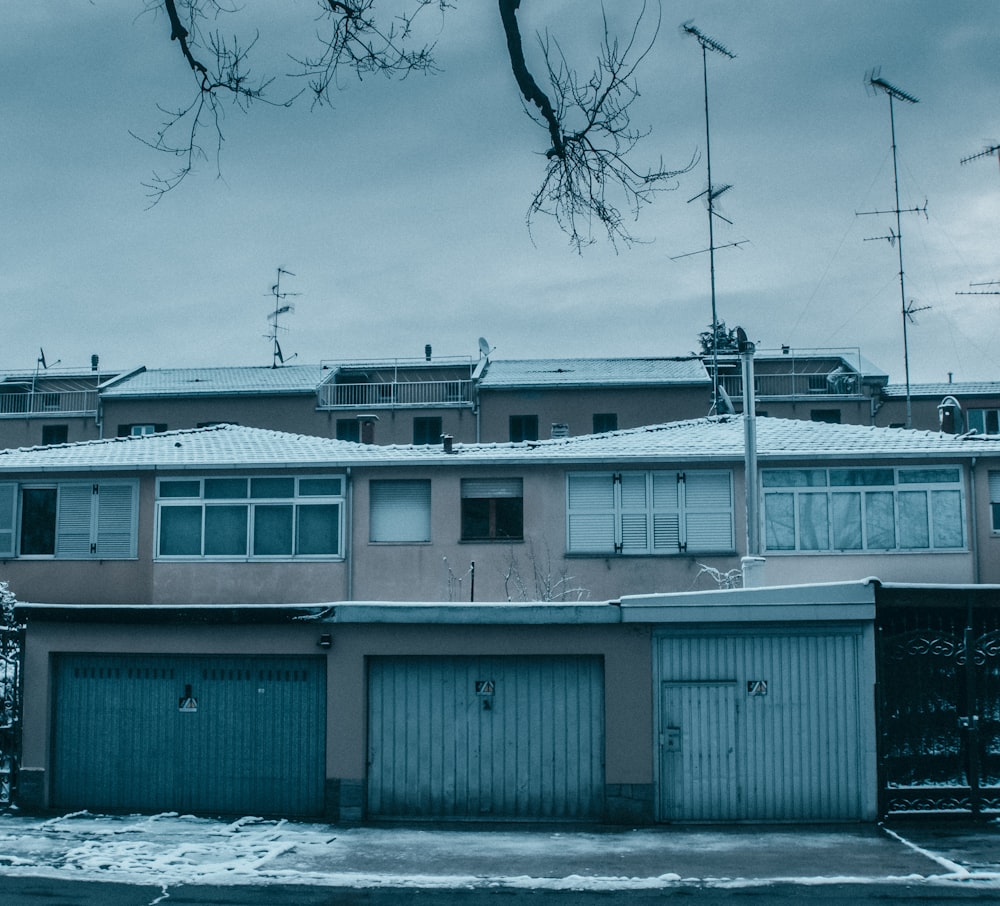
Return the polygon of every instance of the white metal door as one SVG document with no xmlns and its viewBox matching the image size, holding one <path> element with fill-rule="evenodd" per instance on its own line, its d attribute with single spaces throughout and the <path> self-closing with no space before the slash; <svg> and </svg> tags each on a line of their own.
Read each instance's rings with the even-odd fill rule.
<svg viewBox="0 0 1000 906">
<path fill-rule="evenodd" d="M 535 818 L 597 818 L 602 813 L 604 789 L 603 770 L 604 736 L 602 663 L 597 657 L 423 657 L 373 658 L 369 665 L 369 742 L 368 815 L 372 817 Z"/>
<path fill-rule="evenodd" d="M 735 682 L 662 683 L 661 749 L 661 817 L 670 821 L 723 820 L 741 817 L 742 797 L 737 775 L 738 707 Z"/>
</svg>

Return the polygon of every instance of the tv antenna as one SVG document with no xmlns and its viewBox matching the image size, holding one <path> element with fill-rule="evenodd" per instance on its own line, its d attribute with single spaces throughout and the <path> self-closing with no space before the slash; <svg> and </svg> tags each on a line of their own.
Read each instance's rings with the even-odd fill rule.
<svg viewBox="0 0 1000 906">
<path fill-rule="evenodd" d="M 907 302 L 905 292 L 901 219 L 901 213 L 922 213 L 927 217 L 927 202 L 920 208 L 901 209 L 900 205 L 896 138 L 894 120 L 894 101 L 901 101 L 912 104 L 918 103 L 919 99 L 880 77 L 880 69 L 875 69 L 866 74 L 865 80 L 867 84 L 876 94 L 882 92 L 888 96 L 889 101 L 895 200 L 893 209 L 857 212 L 855 216 L 866 215 L 895 214 L 896 226 L 894 233 L 891 229 L 889 236 L 871 238 L 876 239 L 881 238 L 886 240 L 897 249 L 899 265 L 899 275 L 903 337 L 906 404 L 905 427 L 909 429 L 912 425 L 912 410 L 907 328 L 915 309 Z"/>
<path fill-rule="evenodd" d="M 301 294 L 282 291 L 280 285 L 282 275 L 289 276 L 297 275 L 278 266 L 276 282 L 272 286 L 269 294 L 274 297 L 274 309 L 267 315 L 270 326 L 269 333 L 264 336 L 272 343 L 272 368 L 276 368 L 297 357 L 297 353 L 286 359 L 283 354 L 278 339 L 279 332 L 289 330 L 278 325 L 280 317 L 294 312 L 294 305 L 283 300 Z"/>
<path fill-rule="evenodd" d="M 965 157 L 959 161 L 963 165 L 972 161 L 991 156 L 996 156 L 1000 163 L 1000 144 L 987 145 L 981 152 Z"/>
<path fill-rule="evenodd" d="M 707 53 L 711 51 L 729 59 L 735 59 L 735 54 L 722 44 L 702 32 L 690 20 L 682 24 L 682 33 L 695 38 L 701 47 L 703 60 L 703 86 L 705 117 L 707 180 L 707 188 L 693 198 L 688 203 L 703 197 L 707 200 L 709 231 L 709 247 L 705 250 L 709 252 L 712 325 L 713 391 L 711 412 L 717 412 L 719 404 L 718 335 L 719 325 L 717 311 L 714 258 L 716 247 L 714 237 L 714 221 L 717 216 L 732 226 L 732 222 L 715 211 L 715 201 L 723 194 L 731 188 L 730 184 L 715 186 L 712 181 L 709 106 L 707 71 Z M 743 240 L 720 247 L 739 246 L 748 240 Z M 678 256 L 679 258 L 701 253 L 694 252 Z"/>
<path fill-rule="evenodd" d="M 969 287 L 995 287 L 992 289 L 973 289 L 969 291 L 960 291 L 954 294 L 959 295 L 1000 295 L 1000 281 L 989 281 L 980 283 L 970 283 Z"/>
</svg>

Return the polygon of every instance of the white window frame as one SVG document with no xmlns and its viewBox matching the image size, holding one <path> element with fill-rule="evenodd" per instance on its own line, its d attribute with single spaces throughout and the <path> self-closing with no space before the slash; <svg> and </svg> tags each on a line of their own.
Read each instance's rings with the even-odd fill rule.
<svg viewBox="0 0 1000 906">
<path fill-rule="evenodd" d="M 168 476 L 157 478 L 154 550 L 154 559 L 159 561 L 222 562 L 340 561 L 344 559 L 344 534 L 346 477 L 340 474 L 328 475 L 309 474 L 300 476 L 253 474 L 252 475 Z M 246 507 L 246 539 L 245 552 L 233 554 L 206 554 L 206 512 L 213 507 Z M 311 506 L 336 506 L 337 551 L 333 553 L 307 554 L 297 552 L 298 540 L 299 512 Z M 161 552 L 162 515 L 165 510 L 177 507 L 200 508 L 200 553 L 170 554 Z M 258 506 L 288 506 L 292 508 L 291 527 L 291 553 L 259 554 L 254 552 L 255 510 Z M 290 496 L 253 496 L 252 484 L 255 479 L 291 479 L 294 489 Z M 215 479 L 233 479 L 247 483 L 244 496 L 222 497 L 206 496 L 205 482 Z M 339 494 L 311 494 L 302 492 L 302 483 L 316 480 L 339 482 Z M 173 482 L 188 482 L 198 490 L 187 496 L 164 496 L 162 492 L 164 484 Z"/>
<path fill-rule="evenodd" d="M 991 514 L 991 529 L 993 534 L 1000 534 L 1000 471 L 989 470 L 988 475 L 988 484 Z"/>
<path fill-rule="evenodd" d="M 139 482 L 132 480 L 87 481 L 57 481 L 48 482 L 0 482 L 0 559 L 46 560 L 63 559 L 86 560 L 137 559 Z M 56 490 L 55 541 L 53 554 L 20 554 L 23 513 L 21 509 L 22 491 L 34 488 L 47 488 Z"/>
<path fill-rule="evenodd" d="M 968 535 L 964 469 L 960 464 L 927 464 L 920 466 L 891 466 L 767 469 L 761 472 L 762 495 L 761 536 L 764 551 L 769 554 L 811 554 L 954 553 L 967 551 Z M 923 494 L 928 545 L 920 546 L 905 543 L 901 511 L 907 499 Z M 782 516 L 790 519 L 794 546 L 769 546 L 769 514 L 774 514 L 778 497 L 791 498 L 791 513 L 783 512 Z M 874 506 L 887 504 L 886 497 L 891 495 L 893 546 L 874 546 L 870 540 L 872 520 L 867 516 Z M 936 529 L 944 531 L 948 515 L 943 495 L 958 494 L 958 512 L 961 538 L 958 544 L 938 543 Z M 845 523 L 838 525 L 836 517 L 841 501 L 857 504 L 858 547 L 835 546 L 838 536 L 845 537 L 851 528 Z M 804 512 L 815 504 L 818 510 L 825 508 L 826 535 L 823 541 L 805 539 Z M 891 476 L 891 482 L 871 483 L 831 483 L 831 473 L 883 472 Z M 923 481 L 907 480 L 904 476 L 933 471 L 957 473 L 957 480 Z M 814 484 L 771 484 L 768 479 L 777 480 L 781 473 L 809 473 Z M 824 528 L 813 522 L 809 529 Z M 786 521 L 785 532 L 790 531 Z"/>
<path fill-rule="evenodd" d="M 732 472 L 727 470 L 657 470 L 651 471 L 591 472 L 566 473 L 567 521 L 566 551 L 571 555 L 688 556 L 711 554 L 731 554 L 735 551 L 733 488 Z"/>
</svg>

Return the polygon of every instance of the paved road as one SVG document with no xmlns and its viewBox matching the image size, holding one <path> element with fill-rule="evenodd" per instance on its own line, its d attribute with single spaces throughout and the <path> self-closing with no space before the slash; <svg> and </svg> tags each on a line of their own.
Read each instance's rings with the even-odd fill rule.
<svg viewBox="0 0 1000 906">
<path fill-rule="evenodd" d="M 895 906 L 930 906 L 941 903 L 998 903 L 1000 890 L 954 886 L 941 887 L 919 883 L 841 884 L 813 886 L 780 884 L 749 888 L 719 889 L 686 885 L 650 891 L 603 891 L 599 892 L 490 889 L 462 891 L 384 888 L 359 890 L 294 885 L 228 886 L 188 885 L 164 890 L 158 887 L 101 882 L 77 882 L 58 879 L 0 877 L 0 901 L 6 906 L 516 906 L 625 906 L 663 906 L 692 903 L 698 906 L 769 906 L 773 904 L 801 904 L 806 900 L 818 906 L 852 906 L 873 902 Z"/>
</svg>

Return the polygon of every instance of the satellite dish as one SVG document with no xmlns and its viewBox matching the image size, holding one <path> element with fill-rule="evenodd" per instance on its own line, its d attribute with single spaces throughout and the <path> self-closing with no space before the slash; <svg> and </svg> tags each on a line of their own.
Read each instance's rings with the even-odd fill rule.
<svg viewBox="0 0 1000 906">
<path fill-rule="evenodd" d="M 717 414 L 724 415 L 731 414 L 735 414 L 735 408 L 730 396 L 724 388 L 720 385 L 718 389 L 720 400 L 720 404 L 717 408 Z"/>
<path fill-rule="evenodd" d="M 478 342 L 480 354 L 481 358 L 487 358 L 493 350 L 491 349 L 487 340 L 483 337 L 479 337 Z"/>
</svg>

